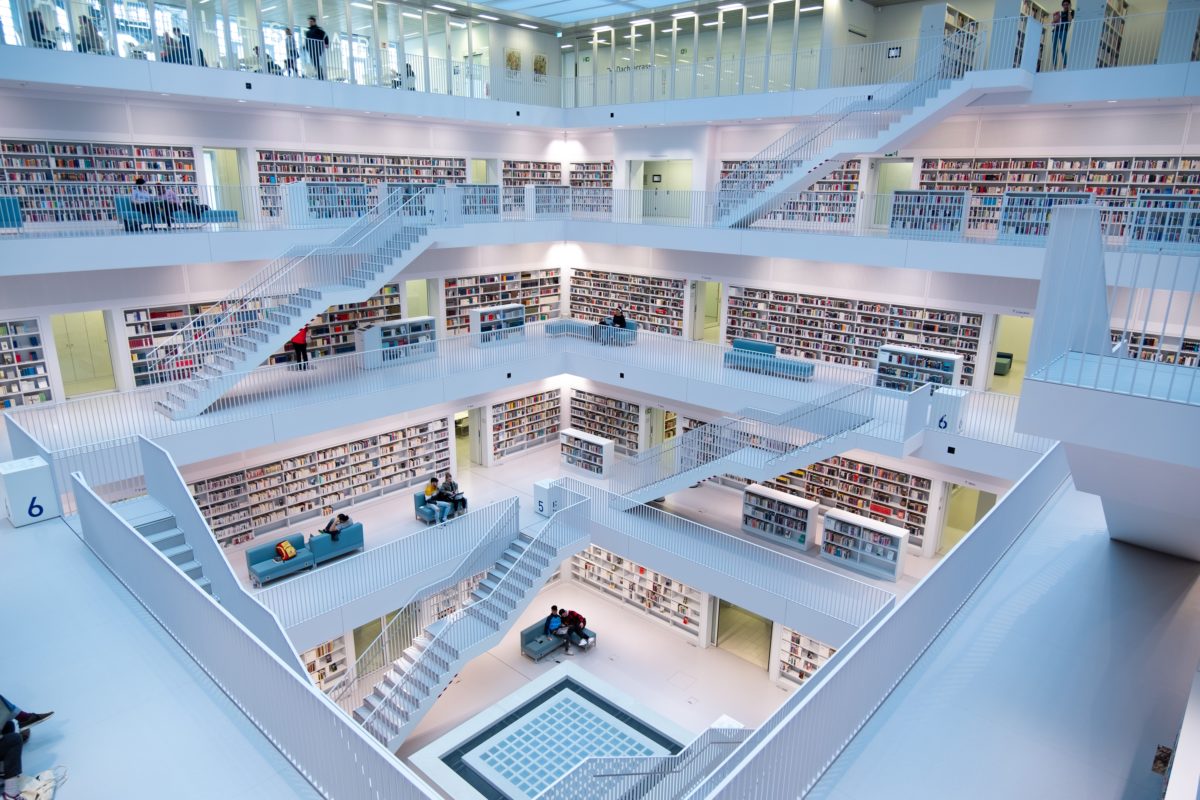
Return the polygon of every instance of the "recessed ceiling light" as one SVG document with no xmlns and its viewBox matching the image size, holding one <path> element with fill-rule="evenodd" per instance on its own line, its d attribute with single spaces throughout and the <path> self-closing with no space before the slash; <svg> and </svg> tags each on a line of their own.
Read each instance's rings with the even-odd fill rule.
<svg viewBox="0 0 1200 800">
<path fill-rule="evenodd" d="M 244 99 L 238 99 L 237 102 L 240 103 L 245 103 L 248 102 Z"/>
<path fill-rule="evenodd" d="M 311 109 L 314 107 L 310 106 L 305 106 L 306 109 Z"/>
<path fill-rule="evenodd" d="M 738 3 L 733 3 L 729 4 L 718 6 L 718 11 L 725 11 L 740 10 L 745 8 L 744 4 Z"/>
<path fill-rule="evenodd" d="M 692 17 L 696 16 L 696 11 L 685 11 L 672 14 L 672 18 L 678 19 Z"/>
<path fill-rule="evenodd" d="M 574 47 L 574 45 L 570 44 L 564 44 L 560 46 L 560 49 L 569 49 Z"/>
<path fill-rule="evenodd" d="M 681 29 L 676 25 L 676 26 L 669 28 L 664 29 L 660 29 L 660 33 L 669 33 L 676 32 Z"/>
<path fill-rule="evenodd" d="M 800 7 L 797 12 L 801 13 L 822 10 L 822 6 L 817 5 L 813 6 Z"/>
<path fill-rule="evenodd" d="M 476 15 L 480 18 L 490 21 L 499 21 L 500 18 L 490 15 L 481 13 L 481 14 Z"/>
<path fill-rule="evenodd" d="M 748 20 L 758 20 L 767 18 L 770 15 L 767 13 L 752 15 L 748 16 Z"/>
<path fill-rule="evenodd" d="M 644 25 L 652 24 L 652 20 L 646 18 L 634 20 L 629 23 L 631 26 Z"/>
<path fill-rule="evenodd" d="M 450 21 L 449 25 L 453 28 L 465 29 L 467 24 L 460 22 L 454 21 Z"/>
<path fill-rule="evenodd" d="M 703 27 L 711 27 L 715 26 L 719 24 L 718 21 L 713 21 L 709 22 L 703 23 Z"/>
<path fill-rule="evenodd" d="M 1113 100 L 1107 100 L 1106 102 L 1110 104 L 1114 104 L 1118 102 L 1119 101 Z"/>
<path fill-rule="evenodd" d="M 170 95 L 167 93 L 160 93 L 160 95 L 166 97 Z M 1108 101 L 1111 102 L 1116 102 L 1114 101 Z M 75 88 L 79 88 L 81 87 L 77 87 Z"/>
<path fill-rule="evenodd" d="M 444 5 L 438 4 L 432 4 L 432 7 L 441 10 L 449 12 L 456 12 L 458 9 Z"/>
<path fill-rule="evenodd" d="M 519 27 L 521 27 L 532 30 L 537 30 L 538 26 L 525 23 L 518 23 Z"/>
<path fill-rule="evenodd" d="M 409 12 L 402 12 L 402 16 L 412 19 L 416 19 L 418 20 L 422 19 L 421 15 Z"/>
<path fill-rule="evenodd" d="M 366 3 L 358 2 L 351 2 L 350 6 L 370 11 L 373 10 L 371 5 Z"/>
<path fill-rule="evenodd" d="M 613 30 L 612 26 L 598 26 L 591 29 L 593 33 L 597 33 L 611 31 Z"/>
<path fill-rule="evenodd" d="M 276 5 L 270 5 L 272 6 L 265 7 L 260 10 L 264 13 L 270 11 L 275 10 L 279 7 Z"/>
</svg>

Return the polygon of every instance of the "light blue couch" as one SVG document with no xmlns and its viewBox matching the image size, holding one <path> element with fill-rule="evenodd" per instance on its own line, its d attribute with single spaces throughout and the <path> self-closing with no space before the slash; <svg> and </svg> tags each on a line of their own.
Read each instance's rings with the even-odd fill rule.
<svg viewBox="0 0 1200 800">
<path fill-rule="evenodd" d="M 725 367 L 793 380 L 810 380 L 814 371 L 813 363 L 801 360 L 782 358 L 776 354 L 776 346 L 770 343 L 743 339 L 734 339 L 731 350 L 724 354 L 723 362 Z"/>
<path fill-rule="evenodd" d="M 303 533 L 296 533 L 274 540 L 269 543 L 249 548 L 244 552 L 250 577 L 255 586 L 261 586 L 270 581 L 278 579 L 315 566 L 315 560 L 312 552 L 305 544 Z M 285 540 L 291 542 L 296 551 L 296 556 L 288 561 L 276 561 L 276 545 Z"/>
<path fill-rule="evenodd" d="M 114 198 L 114 207 L 117 217 L 123 224 L 126 231 L 131 232 L 140 231 L 143 226 L 165 224 L 165 220 L 144 213 L 135 207 L 131 195 L 119 195 Z M 171 220 L 173 224 L 233 223 L 239 221 L 238 212 L 234 210 L 210 209 L 203 212 L 198 216 L 179 210 L 172 213 Z"/>
<path fill-rule="evenodd" d="M 597 327 L 595 323 L 569 318 L 562 318 L 549 321 L 546 326 L 546 336 L 558 336 L 567 335 L 590 339 L 593 335 L 593 329 Z"/>
<path fill-rule="evenodd" d="M 436 504 L 433 502 L 427 502 L 423 489 L 413 494 L 416 520 L 431 524 L 437 520 Z"/>
<path fill-rule="evenodd" d="M 339 532 L 336 543 L 329 534 L 321 533 L 312 535 L 309 540 L 308 546 L 312 553 L 315 561 L 318 565 L 356 550 L 364 549 L 364 531 L 361 523 L 354 523 Z"/>
<path fill-rule="evenodd" d="M 4 197 L 0 199 L 0 230 L 9 229 L 19 229 L 23 227 L 23 217 L 20 208 L 19 199 L 14 197 Z"/>
<path fill-rule="evenodd" d="M 536 662 L 565 645 L 566 638 L 543 633 L 546 620 L 542 619 L 521 631 L 521 645 L 522 653 Z M 596 633 L 585 626 L 584 633 L 589 640 L 588 649 L 596 645 Z"/>
</svg>

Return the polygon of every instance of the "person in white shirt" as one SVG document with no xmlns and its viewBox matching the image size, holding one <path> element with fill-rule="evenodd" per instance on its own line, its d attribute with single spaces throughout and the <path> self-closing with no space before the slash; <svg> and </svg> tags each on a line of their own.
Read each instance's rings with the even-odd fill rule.
<svg viewBox="0 0 1200 800">
<path fill-rule="evenodd" d="M 135 186 L 132 192 L 132 203 L 135 209 L 151 218 L 152 225 L 163 221 L 169 229 L 172 223 L 171 216 L 171 209 L 168 203 L 154 194 L 146 187 L 146 182 L 142 177 L 135 180 Z"/>
</svg>

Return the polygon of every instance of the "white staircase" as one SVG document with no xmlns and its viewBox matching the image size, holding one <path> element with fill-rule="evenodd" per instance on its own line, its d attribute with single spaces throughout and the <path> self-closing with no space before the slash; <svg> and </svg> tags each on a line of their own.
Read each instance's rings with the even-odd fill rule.
<svg viewBox="0 0 1200 800">
<path fill-rule="evenodd" d="M 113 505 L 113 510 L 132 527 L 207 593 L 212 594 L 212 585 L 204 574 L 203 565 L 196 559 L 192 548 L 186 543 L 183 531 L 178 527 L 176 519 L 168 509 L 151 497 L 145 496 Z"/>
<path fill-rule="evenodd" d="M 535 535 L 522 534 L 514 540 L 472 594 L 472 602 L 460 610 L 428 626 L 396 662 L 353 715 L 369 733 L 391 750 L 396 750 L 466 662 L 494 646 L 564 560 L 583 549 L 588 543 L 587 529 L 577 508 L 561 510 Z"/>
<path fill-rule="evenodd" d="M 807 190 L 850 158 L 892 151 L 914 137 L 922 129 L 941 120 L 982 95 L 991 92 L 1028 90 L 1031 77 L 1014 71 L 972 72 L 987 52 L 982 31 L 962 30 L 929 48 L 922 42 L 923 55 L 885 86 L 867 96 L 836 100 L 810 119 L 798 125 L 754 157 L 739 164 L 722 178 L 718 187 L 716 222 L 725 227 L 747 227 L 786 201 L 787 195 Z"/>
<path fill-rule="evenodd" d="M 171 384 L 156 402 L 157 410 L 175 420 L 202 413 L 283 346 L 303 326 L 329 306 L 365 301 L 391 280 L 431 244 L 430 224 L 442 217 L 427 216 L 425 209 L 435 207 L 418 194 L 402 205 L 399 200 L 383 200 L 328 246 L 296 248 L 272 263 L 145 356 L 151 371 L 177 383 Z"/>
<path fill-rule="evenodd" d="M 648 502 L 715 476 L 728 473 L 758 481 L 767 481 L 787 472 L 832 457 L 857 446 L 856 432 L 874 422 L 870 410 L 874 389 L 852 384 L 835 390 L 822 398 L 781 414 L 764 414 L 751 409 L 741 413 L 739 418 L 725 418 L 697 428 L 634 457 L 621 460 L 612 480 L 612 491 L 621 495 L 633 505 Z"/>
</svg>

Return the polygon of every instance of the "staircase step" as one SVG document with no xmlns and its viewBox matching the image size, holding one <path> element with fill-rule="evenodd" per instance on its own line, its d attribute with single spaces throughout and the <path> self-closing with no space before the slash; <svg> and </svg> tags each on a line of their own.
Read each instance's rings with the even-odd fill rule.
<svg viewBox="0 0 1200 800">
<path fill-rule="evenodd" d="M 158 532 L 147 535 L 144 538 L 158 549 L 162 551 L 184 544 L 186 540 L 183 532 L 176 527 L 172 527 Z"/>
<path fill-rule="evenodd" d="M 181 570 L 191 578 L 195 580 L 203 576 L 203 569 L 201 564 L 198 561 L 192 560 L 178 565 Z"/>
<path fill-rule="evenodd" d="M 177 565 L 182 565 L 194 561 L 194 553 L 191 547 L 186 544 L 177 545 L 161 550 L 162 554 Z"/>
<path fill-rule="evenodd" d="M 203 576 L 195 580 L 195 582 L 198 586 L 209 595 L 213 594 L 211 582 L 208 578 Z"/>
</svg>

